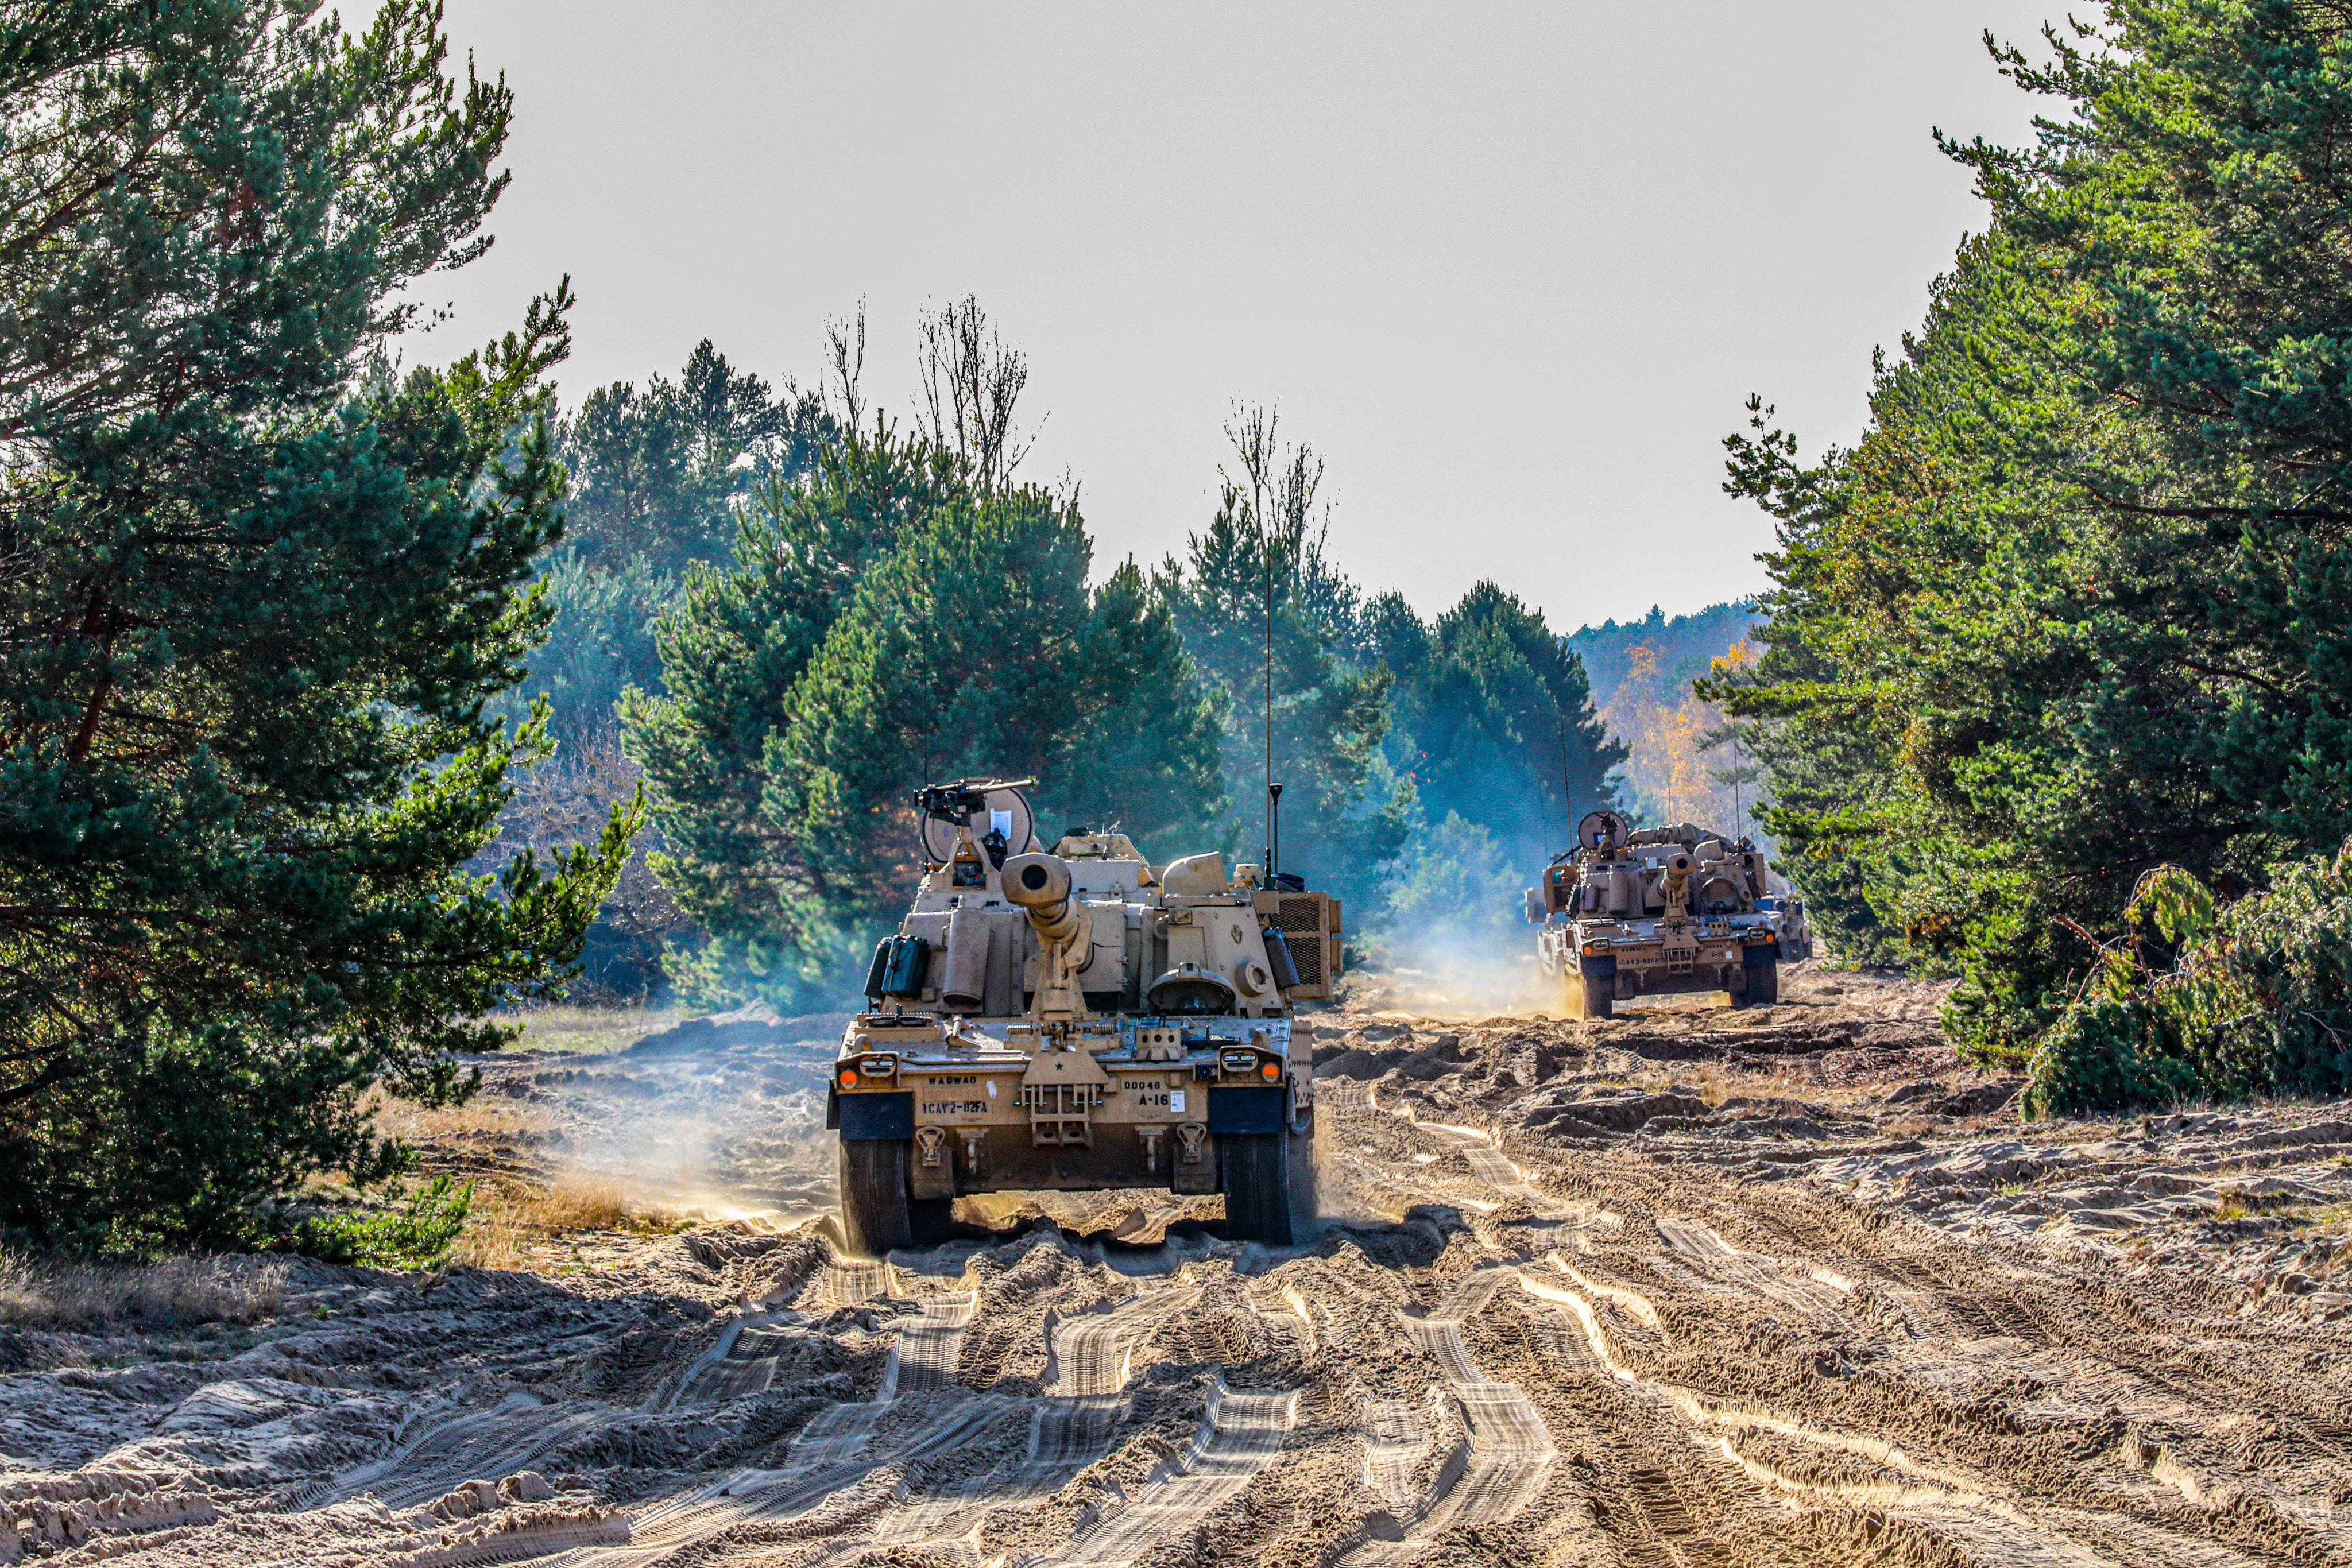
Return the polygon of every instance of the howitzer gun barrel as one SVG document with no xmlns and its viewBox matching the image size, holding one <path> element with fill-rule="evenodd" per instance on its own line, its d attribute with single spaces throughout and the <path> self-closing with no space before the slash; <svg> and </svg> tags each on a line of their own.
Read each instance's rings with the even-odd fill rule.
<svg viewBox="0 0 2352 1568">
<path fill-rule="evenodd" d="M 1075 975 L 1085 964 L 1077 950 L 1091 946 L 1091 923 L 1085 906 L 1074 894 L 1068 863 L 1052 853 L 1034 852 L 1009 857 L 1002 868 L 1001 880 L 1005 898 L 1024 912 L 1044 950 L 1043 970 L 1032 1007 L 1033 1015 L 1042 1019 L 1078 1018 L 1086 1013 L 1086 1004 Z"/>
<path fill-rule="evenodd" d="M 1057 856 L 1041 852 L 1008 857 L 1001 873 L 1005 899 L 1023 909 L 1041 942 L 1050 946 L 1067 944 L 1076 934 L 1083 918 L 1083 908 L 1072 896 L 1072 882 L 1067 863 Z"/>
</svg>

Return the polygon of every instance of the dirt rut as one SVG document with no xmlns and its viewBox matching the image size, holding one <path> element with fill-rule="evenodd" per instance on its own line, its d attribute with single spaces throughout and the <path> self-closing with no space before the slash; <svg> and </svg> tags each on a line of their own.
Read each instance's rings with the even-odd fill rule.
<svg viewBox="0 0 2352 1568">
<path fill-rule="evenodd" d="M 1175 1209 L 1112 1228 L 1166 1239 L 1129 1245 L 1082 1217 L 866 1263 L 838 1258 L 819 1227 L 747 1220 L 584 1244 L 570 1271 L 407 1278 L 302 1264 L 284 1312 L 257 1328 L 113 1341 L 16 1333 L 0 1394 L 0 1561 L 93 1562 L 133 1550 L 143 1563 L 962 1564 L 1885 1564 L 2177 1568 L 2352 1563 L 2352 1301 L 2336 1286 L 2352 1123 L 2325 1105 L 2030 1129 L 1999 1118 L 2003 1085 L 1950 1059 L 1914 988 L 1799 976 L 1795 1008 L 1746 1019 L 1702 1012 L 1591 1026 L 1519 1019 L 1460 1024 L 1360 1008 L 1318 1019 L 1320 1237 L 1285 1252 L 1228 1243 Z"/>
</svg>

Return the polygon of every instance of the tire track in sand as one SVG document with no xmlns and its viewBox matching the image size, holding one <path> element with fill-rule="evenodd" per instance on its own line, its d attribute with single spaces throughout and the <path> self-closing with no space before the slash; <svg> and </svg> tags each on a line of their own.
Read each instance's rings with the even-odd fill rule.
<svg viewBox="0 0 2352 1568">
<path fill-rule="evenodd" d="M 373 1489 L 379 1501 L 396 1509 L 431 1501 L 467 1479 L 483 1475 L 502 1476 L 526 1468 L 558 1445 L 627 1413 L 604 1407 L 562 1414 L 536 1396 L 513 1393 L 493 1407 L 428 1423 L 425 1430 L 382 1458 L 342 1474 L 323 1494 L 330 1499 L 350 1498 Z"/>
<path fill-rule="evenodd" d="M 565 1553 L 548 1562 L 570 1568 L 643 1568 L 749 1519 L 807 1513 L 884 1468 L 951 1448 L 980 1435 L 1003 1412 L 984 1400 L 947 1398 L 892 1432 L 886 1450 L 868 1452 L 878 1427 L 894 1412 L 909 1375 L 927 1388 L 952 1387 L 952 1369 L 979 1294 L 973 1291 L 943 1293 L 924 1302 L 919 1315 L 900 1322 L 881 1387 L 871 1401 L 835 1404 L 819 1412 L 794 1438 L 781 1467 L 738 1469 L 719 1481 L 658 1501 L 631 1519 L 631 1542 L 625 1546 Z M 772 1384 L 744 1370 L 757 1360 L 733 1355 L 739 1348 L 772 1355 L 793 1337 L 786 1331 L 768 1332 L 785 1314 L 772 1312 L 739 1320 L 680 1379 L 679 1394 L 701 1379 L 700 1394 L 713 1387 Z M 888 1298 L 898 1281 L 888 1262 L 829 1265 L 799 1299 L 828 1312 Z M 910 1333 L 919 1337 L 911 1364 L 903 1353 Z"/>
<path fill-rule="evenodd" d="M 1657 1216 L 1653 1222 L 1666 1248 L 1665 1270 L 1703 1290 L 1724 1290 L 1772 1302 L 1807 1320 L 1824 1315 L 1845 1318 L 1853 1283 L 1833 1270 L 1819 1267 L 1800 1268 L 1734 1247 L 1712 1228 L 1693 1220 Z"/>
<path fill-rule="evenodd" d="M 1059 1553 L 1024 1558 L 1024 1563 L 1082 1564 L 1091 1568 L 1124 1564 L 1189 1529 L 1248 1484 L 1280 1451 L 1296 1418 L 1298 1391 L 1243 1392 L 1231 1389 L 1220 1366 L 1201 1424 L 1181 1458 L 1150 1475 L 1137 1497 L 1080 1530 Z M 1317 1342 L 1311 1320 L 1296 1289 L 1285 1288 L 1280 1307 L 1270 1307 L 1244 1292 L 1244 1303 L 1273 1337 L 1312 1354 Z"/>
<path fill-rule="evenodd" d="M 1604 1376 L 1688 1431 L 1696 1448 L 1790 1506 L 1848 1515 L 1860 1512 L 1883 1521 L 1881 1552 L 1895 1561 L 1935 1561 L 1989 1568 L 2254 1568 L 2258 1560 L 2214 1541 L 2189 1537 L 2117 1514 L 2039 1508 L 1963 1474 L 1918 1460 L 1895 1445 L 1871 1436 L 1824 1429 L 1769 1408 L 1711 1397 L 1640 1374 L 1620 1359 L 1606 1316 L 1608 1306 L 1637 1315 L 1649 1303 L 1622 1288 L 1604 1295 L 1556 1252 L 1546 1259 L 1549 1268 L 1515 1270 L 1521 1291 L 1561 1312 Z M 1706 1532 L 1679 1485 L 1662 1469 L 1635 1471 L 1629 1499 L 1647 1528 L 1648 1542 L 1627 1542 L 1626 1561 L 1658 1565 L 1740 1561 L 1738 1552 Z M 2098 1549 L 2102 1539 L 2130 1543 L 2121 1553 Z"/>
<path fill-rule="evenodd" d="M 1460 1337 L 1464 1319 L 1485 1309 L 1499 1289 L 1515 1278 L 1510 1268 L 1486 1268 L 1465 1276 L 1425 1316 L 1399 1315 L 1407 1337 L 1439 1366 L 1465 1428 L 1465 1441 L 1446 1458 L 1431 1488 L 1397 1519 L 1402 1539 L 1367 1541 L 1342 1559 L 1350 1565 L 1387 1563 L 1414 1555 L 1426 1539 L 1458 1527 L 1507 1521 L 1526 1507 L 1548 1484 L 1559 1455 L 1547 1424 L 1517 1384 L 1487 1380 Z M 1393 1439 L 1369 1435 L 1366 1456 L 1368 1473 L 1391 1479 L 1410 1468 L 1426 1446 L 1415 1412 L 1398 1401 L 1379 1413 L 1398 1429 Z"/>
<path fill-rule="evenodd" d="M 1555 1251 L 1548 1260 L 1557 1273 L 1519 1279 L 1527 1293 L 1576 1316 L 1559 1291 L 1582 1302 L 1586 1314 L 1576 1324 L 1605 1370 L 1630 1393 L 1653 1400 L 1707 1453 L 1769 1494 L 1801 1506 L 1878 1510 L 1934 1537 L 1943 1549 L 1990 1568 L 2014 1562 L 2043 1568 L 2121 1568 L 2113 1560 L 2048 1521 L 2031 1521 L 1960 1476 L 1918 1465 L 1894 1446 L 1864 1437 L 1823 1431 L 1765 1410 L 1712 1401 L 1687 1390 L 1636 1377 L 1609 1355 L 1599 1308 L 1601 1301 L 1658 1329 L 1655 1309 L 1636 1292 L 1588 1281 Z M 1664 1217 L 1655 1221 L 1669 1278 L 1690 1288 L 1747 1294 L 1806 1317 L 1843 1316 L 1854 1285 L 1841 1273 L 1741 1251 L 1704 1224 Z M 1462 1313 L 1442 1307 L 1406 1330 L 1445 1369 L 1473 1439 L 1469 1460 L 1449 1460 L 1400 1542 L 1370 1542 L 1348 1555 L 1349 1563 L 1388 1561 L 1412 1554 L 1414 1543 L 1454 1525 L 1507 1518 L 1542 1488 L 1543 1477 L 1499 1515 L 1479 1493 L 1509 1488 L 1508 1473 L 1477 1475 L 1477 1395 L 1464 1400 L 1460 1378 L 1476 1370 L 1458 1339 Z M 1626 1497 L 1643 1526 L 1639 1537 L 1616 1543 L 1627 1562 L 1658 1568 L 1738 1562 L 1738 1553 L 1692 1514 L 1691 1476 L 1673 1477 L 1664 1469 L 1636 1469 Z M 1502 1197 L 1522 1198 L 1538 1218 L 1583 1218 L 1580 1208 L 1564 1210 L 1475 1128 L 1423 1121 L 1408 1106 L 1381 1106 L 1366 1084 L 1360 1106 L 1388 1113 L 1462 1154 L 1476 1177 Z M 2131 1563 L 2178 1563 L 2188 1568 L 2239 1568 L 2251 1561 L 2212 1542 L 2145 1531 Z M 1516 1385 L 1503 1385 L 1518 1396 L 1484 1413 L 1504 1426 L 1496 1445 L 1507 1451 L 1529 1441 L 1518 1406 L 1541 1427 L 1541 1417 Z M 1834 1457 L 1840 1464 L 1785 1463 L 1790 1449 Z M 1390 1469 L 1418 1456 L 1401 1449 L 1381 1455 Z M 1475 1230 L 1496 1206 L 1474 1202 Z M 1483 1306 L 1495 1287 L 1487 1284 L 1469 1310 Z M 1473 1273 L 1456 1291 L 1472 1289 L 1480 1277 Z"/>
<path fill-rule="evenodd" d="M 1020 1401 L 992 1394 L 966 1394 L 955 1402 L 974 1410 L 974 1437 L 1026 1412 L 1030 1430 L 1020 1458 L 979 1471 L 938 1494 L 910 1500 L 902 1493 L 888 1509 L 806 1562 L 812 1564 L 882 1548 L 925 1547 L 969 1556 L 974 1535 L 992 1511 L 1052 1496 L 1084 1469 L 1107 1456 L 1126 1410 L 1135 1348 L 1165 1319 L 1196 1303 L 1201 1292 L 1187 1282 L 1145 1288 L 1100 1310 L 1049 1319 L 1046 1392 L 1036 1400 Z"/>
<path fill-rule="evenodd" d="M 1147 1491 L 1094 1526 L 1081 1531 L 1061 1553 L 1031 1561 L 1082 1568 L 1120 1568 L 1195 1524 L 1240 1490 L 1278 1453 L 1295 1421 L 1297 1392 L 1233 1393 L 1220 1376 L 1213 1386 L 1202 1427 L 1182 1458 L 1162 1473 L 1152 1477 Z"/>
<path fill-rule="evenodd" d="M 977 1307 L 980 1293 L 977 1288 L 933 1298 L 918 1319 L 902 1326 L 889 1354 L 879 1398 L 885 1401 L 903 1396 L 954 1387 L 963 1337 Z"/>
</svg>

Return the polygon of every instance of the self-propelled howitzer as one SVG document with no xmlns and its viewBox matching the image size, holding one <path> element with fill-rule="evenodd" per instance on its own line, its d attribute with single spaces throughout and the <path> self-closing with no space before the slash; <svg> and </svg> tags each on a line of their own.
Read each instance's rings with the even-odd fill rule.
<svg viewBox="0 0 2352 1568">
<path fill-rule="evenodd" d="M 1688 824 L 1635 831 L 1618 812 L 1590 812 L 1579 825 L 1577 846 L 1547 867 L 1541 885 L 1528 891 L 1528 918 L 1541 926 L 1538 948 L 1543 967 L 1559 980 L 1564 1010 L 1573 1018 L 1609 1018 L 1617 1001 L 1676 992 L 1721 991 L 1738 1007 L 1770 1004 L 1779 998 L 1779 965 L 1808 957 L 1813 946 L 1801 903 L 1756 845 Z"/>
<path fill-rule="evenodd" d="M 1049 852 L 1037 850 L 1022 784 L 982 779 L 919 791 L 925 854 L 922 883 L 897 933 L 877 946 L 865 987 L 869 1004 L 846 1029 L 829 1092 L 828 1125 L 839 1131 L 843 1232 L 853 1249 L 874 1255 L 942 1235 L 955 1197 L 977 1192 L 1149 1187 L 1224 1196 L 1229 1237 L 1287 1246 L 1310 1149 L 1313 1100 L 1310 1053 L 1291 1049 L 1296 1005 L 1331 997 L 1340 961 L 1339 902 L 1246 863 L 1227 873 L 1221 855 L 1199 854 L 1153 868 L 1119 831 L 1066 832 Z"/>
</svg>

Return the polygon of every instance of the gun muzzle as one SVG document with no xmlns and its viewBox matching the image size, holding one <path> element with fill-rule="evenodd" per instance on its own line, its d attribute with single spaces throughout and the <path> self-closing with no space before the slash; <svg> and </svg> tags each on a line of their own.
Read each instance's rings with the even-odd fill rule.
<svg viewBox="0 0 2352 1568">
<path fill-rule="evenodd" d="M 1042 942 L 1063 943 L 1074 935 L 1078 922 L 1078 906 L 1071 897 L 1072 883 L 1068 864 L 1056 855 L 1040 852 L 1009 857 L 1000 871 L 1004 897 L 1025 912 Z"/>
</svg>

